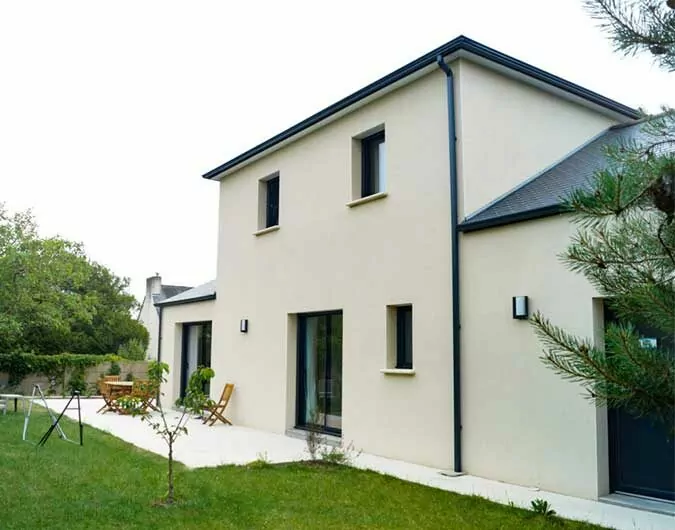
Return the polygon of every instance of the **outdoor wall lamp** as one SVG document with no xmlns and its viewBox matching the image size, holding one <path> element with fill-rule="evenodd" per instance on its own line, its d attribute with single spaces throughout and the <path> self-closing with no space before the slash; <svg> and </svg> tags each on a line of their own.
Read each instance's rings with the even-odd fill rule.
<svg viewBox="0 0 675 530">
<path fill-rule="evenodd" d="M 514 296 L 512 299 L 512 310 L 514 319 L 527 319 L 529 315 L 528 306 L 528 296 Z"/>
<path fill-rule="evenodd" d="M 241 319 L 240 322 L 240 332 L 245 333 L 249 332 L 248 331 L 248 319 Z"/>
</svg>

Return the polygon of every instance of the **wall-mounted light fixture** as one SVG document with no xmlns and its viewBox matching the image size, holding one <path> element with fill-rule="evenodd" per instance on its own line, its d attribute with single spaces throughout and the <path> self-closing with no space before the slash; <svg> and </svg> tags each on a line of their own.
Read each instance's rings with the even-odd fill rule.
<svg viewBox="0 0 675 530">
<path fill-rule="evenodd" d="M 240 322 L 240 332 L 245 333 L 249 332 L 248 331 L 248 319 L 241 319 Z"/>
<path fill-rule="evenodd" d="M 514 296 L 512 299 L 512 303 L 513 319 L 527 319 L 529 315 L 528 304 L 528 296 Z"/>
</svg>

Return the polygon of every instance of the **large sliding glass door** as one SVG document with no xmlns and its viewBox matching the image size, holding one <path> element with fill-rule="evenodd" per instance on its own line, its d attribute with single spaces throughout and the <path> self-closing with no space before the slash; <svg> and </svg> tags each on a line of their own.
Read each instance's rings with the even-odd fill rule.
<svg viewBox="0 0 675 530">
<path fill-rule="evenodd" d="M 298 351 L 297 426 L 305 428 L 316 429 L 326 432 L 340 434 L 342 424 L 342 312 L 335 312 L 298 315 Z"/>
<path fill-rule="evenodd" d="M 198 323 L 183 324 L 182 362 L 181 377 L 181 390 L 180 397 L 184 397 L 189 379 L 192 373 L 196 371 L 198 367 L 211 367 L 211 322 L 200 322 Z M 205 394 L 209 395 L 209 385 L 207 381 L 204 390 Z"/>
</svg>

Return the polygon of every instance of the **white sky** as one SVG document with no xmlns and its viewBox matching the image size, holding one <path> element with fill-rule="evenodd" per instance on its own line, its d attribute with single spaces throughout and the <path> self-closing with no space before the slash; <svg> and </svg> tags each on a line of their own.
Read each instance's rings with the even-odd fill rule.
<svg viewBox="0 0 675 530">
<path fill-rule="evenodd" d="M 647 57 L 625 60 L 612 52 L 610 44 L 581 7 L 581 0 L 541 0 L 349 1 L 148 1 L 0 1 L 0 198 L 11 211 L 33 208 L 44 235 L 58 234 L 84 243 L 91 257 L 132 280 L 131 291 L 142 299 L 145 278 L 159 271 L 165 283 L 196 285 L 215 278 L 217 226 L 217 184 L 201 178 L 201 174 L 298 121 L 461 34 L 631 106 L 657 110 L 661 103 L 674 103 L 675 75 L 658 71 Z"/>
</svg>

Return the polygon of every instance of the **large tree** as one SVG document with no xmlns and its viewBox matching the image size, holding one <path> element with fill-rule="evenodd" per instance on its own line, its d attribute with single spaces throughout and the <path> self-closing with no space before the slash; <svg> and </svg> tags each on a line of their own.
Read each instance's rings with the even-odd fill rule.
<svg viewBox="0 0 675 530">
<path fill-rule="evenodd" d="M 35 219 L 29 211 L 12 214 L 0 203 L 0 310 L 0 354 L 20 351 L 50 354 L 66 352 L 96 354 L 115 353 L 121 345 L 134 338 L 147 345 L 148 337 L 147 330 L 131 316 L 131 312 L 137 305 L 135 298 L 127 293 L 128 280 L 116 276 L 107 268 L 88 259 L 81 244 L 71 242 L 59 237 L 45 238 L 40 237 Z"/>
<path fill-rule="evenodd" d="M 673 429 L 675 417 L 675 113 L 668 108 L 658 115 L 644 118 L 641 133 L 632 141 L 608 147 L 606 168 L 596 174 L 589 187 L 575 192 L 565 201 L 580 229 L 562 257 L 572 271 L 583 274 L 605 298 L 610 310 L 616 315 L 615 322 L 607 326 L 604 345 L 594 345 L 590 338 L 579 338 L 554 325 L 540 313 L 534 314 L 533 323 L 545 347 L 543 360 L 563 376 L 582 384 L 596 404 L 624 408 L 639 416 L 650 416 Z M 587 1 L 593 15 L 600 18 L 618 49 L 633 52 L 645 49 L 654 55 L 659 65 L 668 70 L 675 68 L 675 0 L 624 2 L 609 0 Z M 635 326 L 651 328 L 657 343 L 640 336 Z"/>
</svg>

